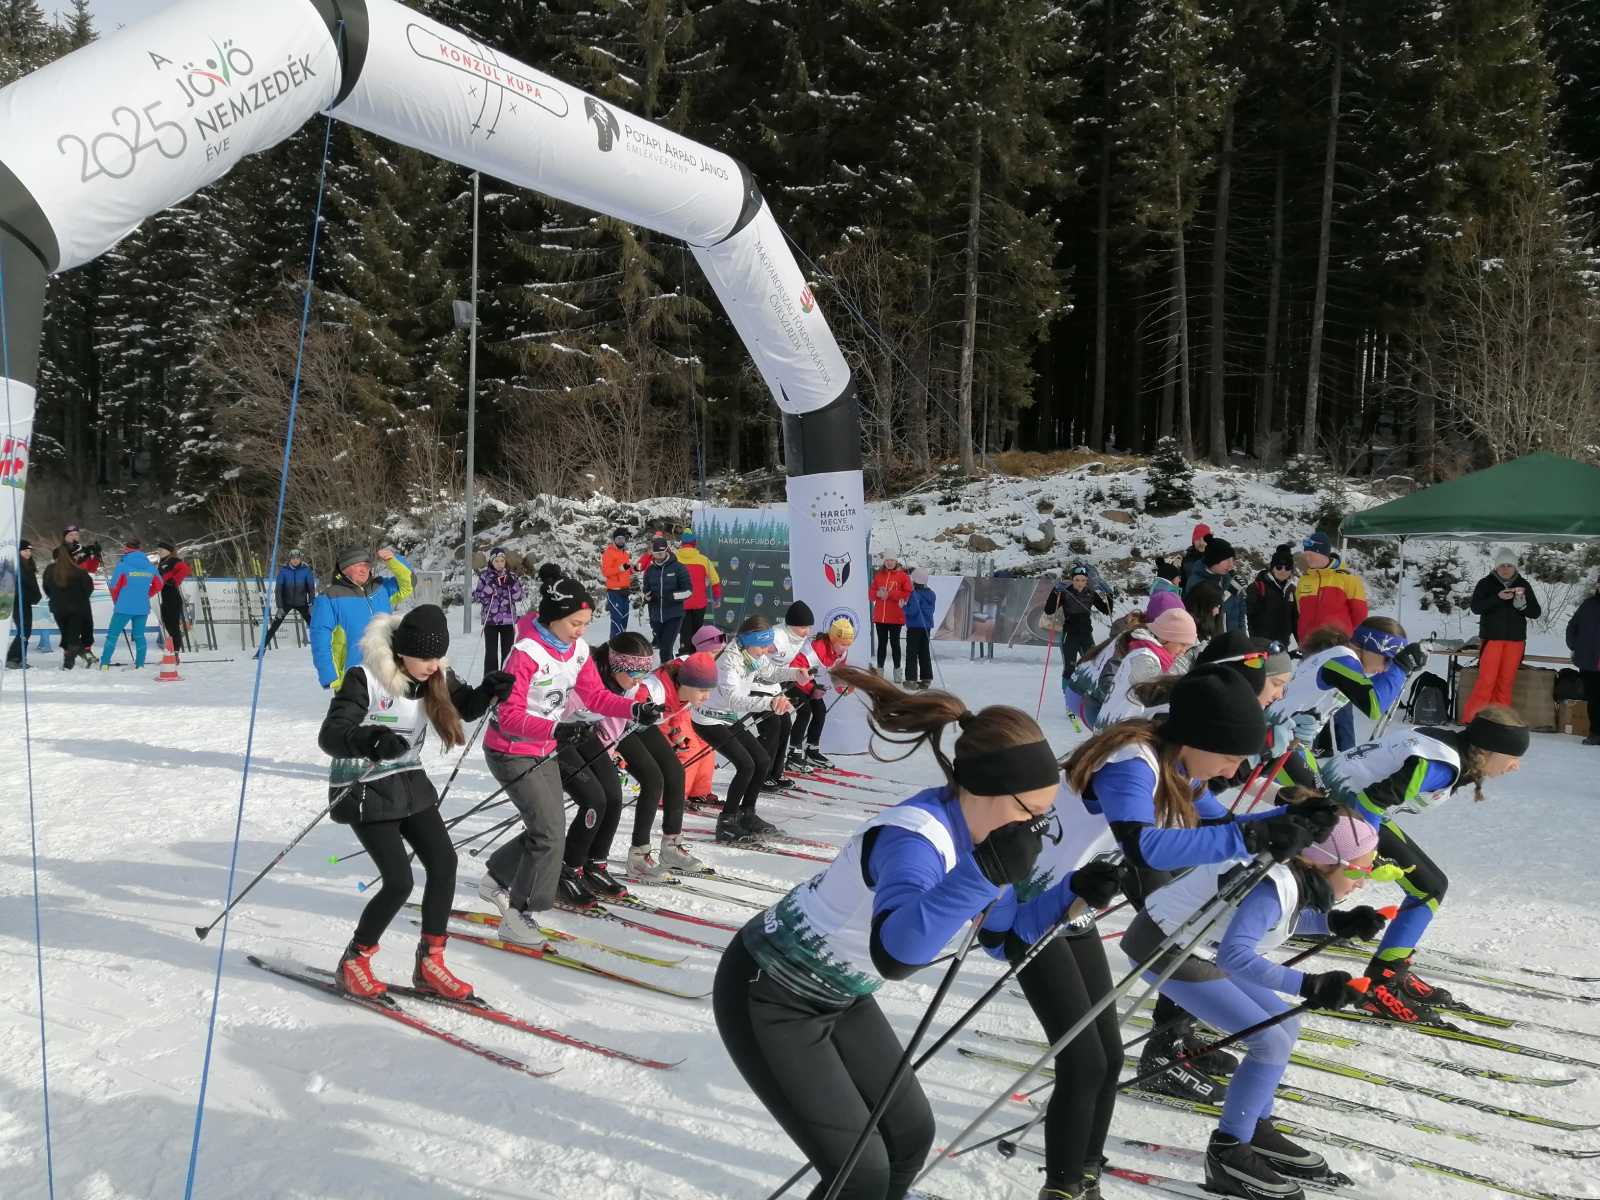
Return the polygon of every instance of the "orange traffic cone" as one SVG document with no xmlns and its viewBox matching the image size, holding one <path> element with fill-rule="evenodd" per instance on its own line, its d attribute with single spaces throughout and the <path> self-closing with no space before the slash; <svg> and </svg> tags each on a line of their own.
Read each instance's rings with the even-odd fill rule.
<svg viewBox="0 0 1600 1200">
<path fill-rule="evenodd" d="M 183 677 L 178 674 L 177 667 L 178 660 L 172 638 L 169 636 L 164 639 L 164 650 L 158 682 L 172 682 L 181 681 Z"/>
</svg>

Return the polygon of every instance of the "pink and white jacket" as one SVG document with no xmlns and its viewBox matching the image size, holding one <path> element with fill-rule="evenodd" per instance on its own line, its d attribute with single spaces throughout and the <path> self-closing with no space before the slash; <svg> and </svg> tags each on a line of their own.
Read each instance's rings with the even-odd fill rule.
<svg viewBox="0 0 1600 1200">
<path fill-rule="evenodd" d="M 554 726 L 579 709 L 602 717 L 631 715 L 633 698 L 611 692 L 600 678 L 587 645 L 581 638 L 562 650 L 532 614 L 526 614 L 516 623 L 516 639 L 503 667 L 516 678 L 510 695 L 494 711 L 484 738 L 486 749 L 503 754 L 532 757 L 549 754 L 555 749 Z"/>
</svg>

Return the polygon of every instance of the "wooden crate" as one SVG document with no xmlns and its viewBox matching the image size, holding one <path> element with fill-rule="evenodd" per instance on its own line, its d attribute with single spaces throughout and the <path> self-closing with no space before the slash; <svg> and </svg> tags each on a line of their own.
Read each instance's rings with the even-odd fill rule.
<svg viewBox="0 0 1600 1200">
<path fill-rule="evenodd" d="M 1588 716 L 1587 704 L 1582 701 L 1564 701 L 1557 704 L 1556 727 L 1557 732 L 1582 737 L 1588 737 L 1592 731 Z"/>
<path fill-rule="evenodd" d="M 1554 694 L 1556 672 L 1525 666 L 1519 669 L 1513 686 L 1512 706 L 1532 730 L 1548 731 L 1557 728 Z M 1478 669 L 1474 666 L 1461 668 L 1457 677 L 1457 704 L 1455 716 L 1458 722 L 1477 681 Z"/>
</svg>

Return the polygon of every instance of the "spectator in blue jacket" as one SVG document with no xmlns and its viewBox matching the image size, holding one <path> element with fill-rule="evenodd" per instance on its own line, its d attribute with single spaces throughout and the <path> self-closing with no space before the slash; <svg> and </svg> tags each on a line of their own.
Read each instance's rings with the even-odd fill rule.
<svg viewBox="0 0 1600 1200">
<path fill-rule="evenodd" d="M 413 573 L 409 562 L 383 547 L 377 553 L 392 575 L 382 580 L 373 575 L 372 557 L 364 547 L 350 546 L 340 549 L 335 560 L 337 572 L 331 585 L 314 599 L 310 629 L 312 656 L 321 687 L 337 689 L 343 678 L 348 649 L 357 646 L 372 616 L 392 611 L 413 594 Z"/>
<path fill-rule="evenodd" d="M 927 690 L 933 678 L 930 641 L 935 618 L 936 596 L 929 584 L 929 571 L 924 566 L 911 571 L 912 591 L 905 604 L 904 613 L 907 642 L 907 660 L 905 685 L 908 689 Z"/>
<path fill-rule="evenodd" d="M 1223 620 L 1223 631 L 1248 632 L 1248 616 L 1245 590 L 1232 575 L 1235 564 L 1235 553 L 1230 543 L 1219 537 L 1214 536 L 1209 539 L 1200 560 L 1201 565 L 1198 573 L 1192 575 L 1185 589 L 1186 594 L 1207 581 L 1213 583 L 1222 591 L 1221 612 Z"/>
<path fill-rule="evenodd" d="M 652 630 L 652 640 L 663 664 L 673 658 L 677 635 L 683 619 L 684 601 L 692 595 L 692 581 L 686 567 L 676 559 L 666 538 L 658 536 L 652 540 L 650 558 L 643 573 L 642 584 L 646 599 L 646 611 Z"/>
<path fill-rule="evenodd" d="M 276 579 L 275 592 L 276 611 L 267 632 L 266 641 L 271 643 L 280 626 L 291 612 L 298 612 L 308 629 L 311 621 L 310 607 L 317 594 L 316 578 L 313 569 L 305 562 L 300 549 L 292 549 L 289 553 L 287 563 L 280 568 Z"/>
<path fill-rule="evenodd" d="M 142 551 L 140 538 L 132 537 L 126 541 L 124 552 L 108 584 L 108 589 L 114 600 L 113 615 L 103 647 L 100 662 L 103 671 L 109 668 L 118 638 L 131 623 L 135 670 L 144 667 L 147 651 L 146 621 L 149 616 L 151 597 L 161 592 L 162 580 L 154 565 Z"/>
</svg>

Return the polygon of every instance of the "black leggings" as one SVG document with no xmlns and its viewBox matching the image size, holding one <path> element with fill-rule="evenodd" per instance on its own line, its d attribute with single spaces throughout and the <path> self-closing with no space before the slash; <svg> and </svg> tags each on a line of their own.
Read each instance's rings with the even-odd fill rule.
<svg viewBox="0 0 1600 1200">
<path fill-rule="evenodd" d="M 820 691 L 796 702 L 793 728 L 791 732 L 791 746 L 798 747 L 805 743 L 814 748 L 818 748 L 827 715 L 827 706 Z"/>
<path fill-rule="evenodd" d="M 422 903 L 422 932 L 428 935 L 445 935 L 455 891 L 457 855 L 437 805 L 402 819 L 353 824 L 354 834 L 380 870 L 382 883 L 362 912 L 354 936 L 358 944 L 375 946 L 412 893 L 413 877 L 405 848 L 408 842 L 427 873 Z"/>
<path fill-rule="evenodd" d="M 484 629 L 484 675 L 500 669 L 510 651 L 515 639 L 514 624 L 485 624 Z"/>
<path fill-rule="evenodd" d="M 877 665 L 881 671 L 885 663 L 886 657 L 891 646 L 894 666 L 898 669 L 901 665 L 901 642 L 900 637 L 902 625 L 897 624 L 875 623 L 874 627 L 877 637 Z"/>
<path fill-rule="evenodd" d="M 714 1016 L 723 1042 L 746 1083 L 822 1176 L 808 1197 L 817 1200 L 826 1195 L 836 1173 L 867 1122 L 904 1049 L 873 997 L 861 997 L 842 1009 L 823 1008 L 805 1000 L 765 974 L 750 955 L 741 936 L 735 937 L 721 958 L 713 987 Z M 886 1110 L 850 1178 L 838 1194 L 841 1200 L 902 1200 L 922 1165 L 936 1135 L 932 1112 L 915 1075 L 908 1075 Z"/>
<path fill-rule="evenodd" d="M 606 861 L 620 820 L 622 803 L 620 781 L 616 767 L 594 728 L 590 725 L 579 737 L 562 740 L 558 748 L 558 760 L 561 768 L 563 789 L 577 804 L 577 810 L 567 832 L 563 860 L 566 866 L 577 869 L 589 861 Z"/>
<path fill-rule="evenodd" d="M 625 762 L 628 773 L 638 782 L 640 790 L 637 803 L 631 844 L 635 847 L 649 846 L 657 807 L 663 808 L 662 832 L 671 837 L 681 833 L 685 792 L 685 768 L 657 725 L 635 731 L 616 745 Z"/>
<path fill-rule="evenodd" d="M 705 724 L 693 721 L 694 731 L 734 767 L 735 776 L 727 791 L 724 806 L 724 812 L 742 809 L 753 812 L 763 784 L 771 767 L 771 755 L 761 741 L 748 727 L 722 724 Z"/>
<path fill-rule="evenodd" d="M 906 679 L 911 680 L 932 681 L 933 675 L 930 642 L 931 630 L 926 628 L 907 627 L 906 632 L 907 643 L 906 650 Z"/>
<path fill-rule="evenodd" d="M 1045 1121 L 1046 1161 L 1045 1185 L 1071 1192 L 1087 1167 L 1097 1171 L 1111 1121 L 1124 1054 L 1115 1006 L 1108 1005 L 1085 1031 L 1055 1056 L 1056 1084 L 1050 1096 Z M 1052 1044 L 1089 1011 L 1093 1003 L 1112 989 L 1110 971 L 1098 933 L 1093 928 L 1084 935 L 1056 938 L 1017 974 L 1018 982 Z M 1008 957 L 1013 963 L 1027 953 L 1028 945 L 1012 934 L 1004 946 Z"/>
<path fill-rule="evenodd" d="M 794 722 L 793 714 L 767 714 L 756 721 L 757 733 L 768 753 L 770 764 L 768 778 L 780 778 L 783 773 Z"/>
</svg>

